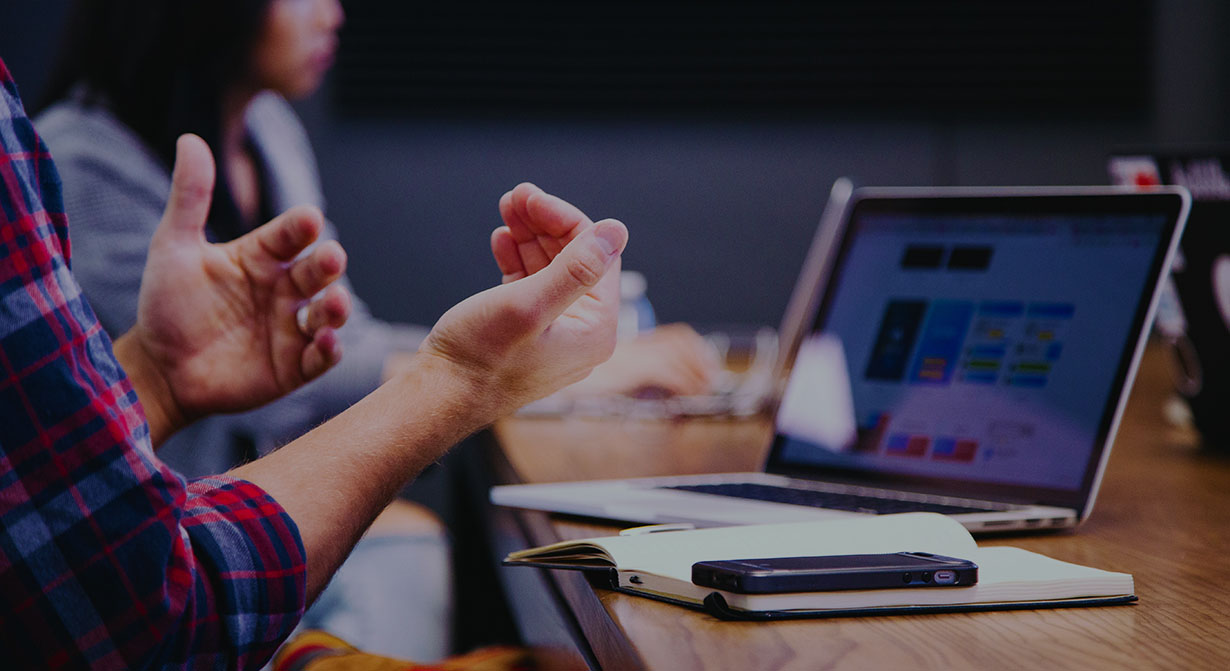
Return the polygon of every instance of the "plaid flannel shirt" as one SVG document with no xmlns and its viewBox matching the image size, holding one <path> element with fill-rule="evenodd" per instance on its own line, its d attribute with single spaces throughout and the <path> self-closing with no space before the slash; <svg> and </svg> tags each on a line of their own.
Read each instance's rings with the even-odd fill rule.
<svg viewBox="0 0 1230 671">
<path fill-rule="evenodd" d="M 48 152 L 24 112 L 8 70 L 0 60 L 0 666 L 4 668 L 254 668 L 265 662 L 302 616 L 305 596 L 305 554 L 296 526 L 282 508 L 258 487 L 238 479 L 216 477 L 187 482 L 154 456 L 142 407 L 105 334 L 70 272 L 69 243 L 58 175 Z"/>
</svg>

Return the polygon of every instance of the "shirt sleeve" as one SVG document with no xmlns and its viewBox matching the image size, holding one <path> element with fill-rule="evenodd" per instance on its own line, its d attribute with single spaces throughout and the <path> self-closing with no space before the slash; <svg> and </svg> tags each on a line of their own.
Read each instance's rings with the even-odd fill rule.
<svg viewBox="0 0 1230 671">
<path fill-rule="evenodd" d="M 298 622 L 305 600 L 305 553 L 294 522 L 274 500 L 251 483 L 220 478 L 187 482 L 154 457 L 140 400 L 114 355 L 111 343 L 69 271 L 69 247 L 58 174 L 44 145 L 25 116 L 10 77 L 0 61 L 0 650 L 4 668 L 118 668 L 253 667 L 261 665 Z"/>
</svg>

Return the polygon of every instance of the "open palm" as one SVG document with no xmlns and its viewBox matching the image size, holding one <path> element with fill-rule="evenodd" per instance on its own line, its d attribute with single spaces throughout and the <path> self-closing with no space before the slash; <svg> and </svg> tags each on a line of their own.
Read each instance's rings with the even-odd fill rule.
<svg viewBox="0 0 1230 671">
<path fill-rule="evenodd" d="M 137 323 L 131 333 L 162 376 L 179 412 L 188 419 L 205 414 L 252 408 L 281 396 L 323 373 L 339 359 L 341 353 L 336 331 L 349 315 L 350 301 L 344 288 L 329 285 L 341 276 L 347 258 L 336 241 L 325 242 L 298 258 L 317 239 L 323 227 L 322 214 L 313 207 L 295 208 L 231 243 L 209 244 L 203 231 L 214 183 L 214 163 L 206 143 L 194 136 L 183 136 L 179 140 L 170 200 L 152 240 L 139 297 Z"/>
</svg>

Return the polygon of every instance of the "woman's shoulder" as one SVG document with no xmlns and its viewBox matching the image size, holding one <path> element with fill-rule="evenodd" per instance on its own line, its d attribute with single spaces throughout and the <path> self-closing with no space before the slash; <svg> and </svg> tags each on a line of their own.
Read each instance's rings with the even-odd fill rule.
<svg viewBox="0 0 1230 671">
<path fill-rule="evenodd" d="M 60 171 L 73 173 L 76 179 L 97 178 L 115 178 L 138 183 L 149 183 L 160 188 L 169 187 L 169 170 L 137 134 L 119 120 L 104 106 L 70 98 L 50 106 L 34 119 L 35 128 L 46 143 Z"/>
<path fill-rule="evenodd" d="M 323 207 L 324 202 L 316 160 L 305 129 L 291 105 L 280 95 L 267 91 L 260 94 L 250 103 L 244 118 L 251 138 L 264 160 L 267 169 L 275 209 L 283 210 L 293 205 L 307 203 Z"/>
<path fill-rule="evenodd" d="M 288 101 L 273 91 L 266 91 L 257 95 L 250 103 L 245 115 L 245 122 L 253 138 L 265 144 L 273 145 L 269 148 L 278 153 L 289 152 L 312 154 L 307 134 L 300 119 Z"/>
</svg>

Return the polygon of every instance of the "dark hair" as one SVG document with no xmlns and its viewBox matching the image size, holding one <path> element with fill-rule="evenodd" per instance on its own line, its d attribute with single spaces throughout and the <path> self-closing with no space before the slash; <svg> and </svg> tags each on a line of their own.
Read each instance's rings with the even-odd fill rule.
<svg viewBox="0 0 1230 671">
<path fill-rule="evenodd" d="M 272 0 L 73 0 L 58 53 L 40 109 L 67 97 L 77 84 L 83 85 L 87 104 L 105 104 L 120 121 L 132 129 L 170 168 L 173 164 L 176 138 L 187 131 L 201 136 L 217 154 L 221 141 L 224 92 L 246 74 Z M 218 175 L 208 224 L 216 237 L 229 240 L 241 232 L 240 214 L 228 187 L 224 162 L 218 161 Z"/>
</svg>

